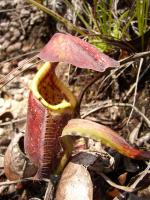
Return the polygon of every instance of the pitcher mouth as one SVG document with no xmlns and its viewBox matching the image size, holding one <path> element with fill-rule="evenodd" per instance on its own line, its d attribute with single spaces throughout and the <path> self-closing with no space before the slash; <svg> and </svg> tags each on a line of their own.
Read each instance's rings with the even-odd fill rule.
<svg viewBox="0 0 150 200">
<path fill-rule="evenodd" d="M 55 69 L 58 63 L 55 63 L 45 62 L 35 76 L 31 84 L 30 88 L 33 94 L 43 105 L 44 106 L 50 110 L 56 111 L 59 112 L 63 111 L 63 110 L 68 108 L 73 109 L 76 107 L 76 99 L 69 89 L 58 79 L 55 73 Z"/>
</svg>

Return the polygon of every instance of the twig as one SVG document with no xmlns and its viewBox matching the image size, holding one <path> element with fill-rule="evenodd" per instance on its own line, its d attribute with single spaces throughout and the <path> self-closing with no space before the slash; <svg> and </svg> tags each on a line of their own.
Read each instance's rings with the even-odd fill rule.
<svg viewBox="0 0 150 200">
<path fill-rule="evenodd" d="M 8 9 L 2 9 L 1 8 L 0 13 L 7 12 L 16 12 L 17 9 L 15 8 L 12 8 Z M 27 8 L 31 8 L 30 7 L 28 4 L 27 6 L 19 7 L 19 9 Z"/>
<path fill-rule="evenodd" d="M 130 88 L 127 93 L 123 98 L 123 100 L 126 100 L 129 95 L 131 94 L 134 89 L 136 85 L 136 81 Z M 141 75 L 140 75 L 139 80 L 139 82 L 148 71 L 150 67 L 150 63 L 145 69 Z"/>
<path fill-rule="evenodd" d="M 15 184 L 23 182 L 30 181 L 30 180 L 33 181 L 33 177 L 31 178 L 26 179 L 28 178 L 25 179 L 21 179 L 14 181 L 10 181 L 0 182 L 0 186 L 8 185 Z"/>
<path fill-rule="evenodd" d="M 33 182 L 37 181 L 41 181 L 39 180 L 35 180 L 34 177 L 29 177 L 31 178 L 26 178 L 13 181 L 10 181 L 0 182 L 0 186 L 7 185 L 15 184 L 28 181 L 35 181 Z M 42 179 L 42 181 L 49 182 L 49 179 Z"/>
<path fill-rule="evenodd" d="M 146 56 L 150 55 L 150 51 L 146 52 L 144 52 L 135 54 L 131 56 L 129 56 L 129 57 L 119 61 L 122 66 L 116 69 L 112 70 L 112 73 L 111 73 L 107 76 L 106 77 L 102 82 L 99 87 L 98 92 L 98 94 L 101 87 L 107 79 L 117 72 L 119 70 L 122 68 L 123 68 L 123 71 L 120 72 L 117 76 L 117 77 L 126 69 L 134 62 L 134 60 L 138 59 L 142 57 L 146 57 Z M 149 69 L 149 65 L 144 71 L 139 78 L 139 80 L 143 77 L 148 70 Z M 126 64 L 128 63 L 128 65 L 126 66 L 123 65 Z M 133 85 L 133 89 L 135 86 L 136 85 Z M 112 84 L 112 83 L 113 82 L 109 83 Z"/>
<path fill-rule="evenodd" d="M 52 183 L 50 179 L 46 190 L 46 192 L 44 198 L 44 200 L 53 200 L 53 196 L 54 188 Z"/>
<path fill-rule="evenodd" d="M 137 140 L 140 128 L 141 128 L 142 124 L 142 119 L 132 131 L 129 136 L 129 140 L 131 144 L 134 144 Z"/>
<path fill-rule="evenodd" d="M 5 64 L 3 63 L 9 62 L 13 60 L 21 58 L 25 56 L 32 55 L 30 54 L 34 54 L 37 53 L 35 54 L 39 53 L 39 50 L 35 50 L 33 51 L 19 55 L 12 58 L 10 58 L 1 62 L 0 61 L 0 65 Z M 1 65 L 1 67 L 2 67 L 2 66 Z"/>
<path fill-rule="evenodd" d="M 90 115 L 91 114 L 92 114 L 104 108 L 106 108 L 114 106 L 126 107 L 130 107 L 134 109 L 132 110 L 134 110 L 144 119 L 150 129 L 150 121 L 138 108 L 131 104 L 127 103 L 115 103 L 111 102 L 113 103 L 105 103 L 100 106 L 95 108 L 81 116 L 81 118 L 84 118 Z"/>
<path fill-rule="evenodd" d="M 23 25 L 22 20 L 19 14 L 16 12 L 16 14 L 19 20 L 21 27 L 23 35 L 27 34 L 26 33 L 25 29 Z"/>
<path fill-rule="evenodd" d="M 124 59 L 119 61 L 121 65 L 122 65 L 128 62 L 133 61 L 137 59 L 142 58 L 149 56 L 150 56 L 150 51 L 146 51 L 148 52 L 143 52 L 137 53 L 128 57 Z"/>
<path fill-rule="evenodd" d="M 110 107 L 113 106 L 112 102 L 109 102 L 105 101 L 101 103 L 102 104 L 89 111 L 82 115 L 81 116 L 82 120 L 83 119 L 92 114 L 102 109 L 106 106 Z"/>
<path fill-rule="evenodd" d="M 103 173 L 101 172 L 96 172 L 103 177 L 107 183 L 113 187 L 118 188 L 116 189 L 122 190 L 128 192 L 136 192 L 140 189 L 142 188 L 140 187 L 135 188 L 139 182 L 139 181 L 143 179 L 146 174 L 149 173 L 150 165 L 149 163 L 148 166 L 145 170 L 144 170 L 139 178 L 129 187 L 130 186 L 125 186 L 119 185 L 114 182 L 108 177 Z"/>
<path fill-rule="evenodd" d="M 21 74 L 23 72 L 30 67 L 31 67 L 39 63 L 40 62 L 42 61 L 38 61 L 33 64 L 29 65 L 31 66 L 26 66 L 25 64 L 29 63 L 29 62 L 34 60 L 36 57 L 36 56 L 32 58 L 24 63 L 22 64 L 24 65 L 19 66 L 12 71 L 4 77 L 5 78 L 0 79 L 0 84 L 2 84 L 2 86 L 0 86 L 0 90 L 2 88 L 11 81 L 17 76 Z M 20 69 L 21 69 L 21 71 L 17 71 Z"/>
<path fill-rule="evenodd" d="M 19 119 L 8 121 L 9 122 L 0 123 L 0 127 L 3 126 L 11 125 L 12 124 L 26 121 L 26 117 L 24 117 Z"/>
<path fill-rule="evenodd" d="M 138 86 L 140 71 L 141 73 L 141 69 L 143 62 L 143 58 L 141 58 L 138 71 L 136 80 L 135 85 L 135 90 L 133 98 L 133 106 L 131 110 L 127 123 L 128 124 L 130 120 L 134 109 L 133 108 L 135 106 L 137 91 Z"/>
<path fill-rule="evenodd" d="M 150 169 L 150 162 L 149 162 L 146 169 L 142 172 L 141 173 L 140 175 L 134 183 L 130 186 L 131 188 L 135 188 L 144 177 L 149 173 L 150 173 L 149 171 Z"/>
<path fill-rule="evenodd" d="M 102 77 L 100 76 L 103 76 L 104 73 L 101 73 L 99 74 L 95 77 L 88 83 L 87 84 L 82 90 L 79 95 L 78 99 L 78 103 L 77 107 L 76 111 L 77 109 L 77 114 L 81 115 L 80 114 L 80 108 L 83 97 L 88 88 L 98 80 Z"/>
<path fill-rule="evenodd" d="M 110 179 L 109 180 L 109 176 L 108 178 L 104 173 L 100 172 L 97 172 L 98 174 L 102 176 L 107 183 L 113 187 L 118 188 L 116 189 L 122 190 L 128 192 L 132 192 L 137 191 L 137 187 L 136 189 L 134 188 L 133 188 L 126 186 L 119 185 L 114 182 Z"/>
<path fill-rule="evenodd" d="M 123 71 L 127 69 L 133 62 L 131 62 L 126 65 L 128 66 L 124 66 L 124 65 L 119 68 L 111 70 L 111 73 L 107 75 L 103 81 L 101 83 L 98 89 L 97 95 L 98 95 L 101 88 L 105 81 L 109 80 L 107 79 L 109 78 L 115 74 L 115 73 L 123 68 L 123 70 L 117 75 L 117 79 L 118 77 L 122 72 L 123 74 Z M 113 82 L 109 83 L 112 84 L 112 83 Z"/>
<path fill-rule="evenodd" d="M 150 139 L 150 132 L 147 132 L 149 133 L 145 133 L 147 134 L 143 136 L 137 139 L 139 140 L 136 142 L 137 147 L 138 146 L 140 146 L 144 143 L 148 143 L 148 142 Z"/>
<path fill-rule="evenodd" d="M 43 5 L 34 0 L 27 0 L 27 2 L 28 2 L 39 8 L 41 10 L 48 14 L 57 20 L 64 24 L 64 25 L 69 27 L 82 35 L 86 35 L 86 34 L 83 30 L 79 28 L 68 20 L 63 17 L 57 13 L 50 9 L 49 9 Z"/>
<path fill-rule="evenodd" d="M 24 63 L 23 61 L 23 64 L 18 66 L 18 67 L 13 70 L 4 77 L 5 78 L 0 79 L 0 83 L 3 83 L 1 82 L 5 81 L 6 77 L 11 75 L 13 72 L 13 74 L 19 72 L 17 71 L 21 69 L 25 66 L 24 65 L 30 62 L 35 60 L 37 58 L 36 54 L 35 56 L 27 60 L 26 59 Z"/>
</svg>

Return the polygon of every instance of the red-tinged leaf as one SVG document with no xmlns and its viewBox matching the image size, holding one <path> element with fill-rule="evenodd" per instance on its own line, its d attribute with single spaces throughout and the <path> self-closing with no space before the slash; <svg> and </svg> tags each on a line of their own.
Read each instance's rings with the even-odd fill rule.
<svg viewBox="0 0 150 200">
<path fill-rule="evenodd" d="M 38 57 L 46 61 L 55 62 L 64 62 L 82 68 L 90 69 L 101 72 L 110 67 L 119 67 L 119 62 L 118 62 L 106 55 L 100 52 L 100 51 L 90 44 L 84 41 L 77 37 L 60 33 L 56 33 L 50 40 L 47 44 L 41 51 L 38 55 Z"/>
<path fill-rule="evenodd" d="M 78 136 L 90 138 L 101 142 L 106 145 L 114 149 L 120 153 L 128 157 L 135 159 L 150 159 L 150 151 L 142 151 L 135 148 L 131 146 L 126 142 L 124 138 L 120 136 L 114 131 L 107 127 L 91 121 L 82 119 L 73 119 L 68 122 L 68 123 L 64 128 L 62 134 L 62 140 L 67 136 Z"/>
</svg>

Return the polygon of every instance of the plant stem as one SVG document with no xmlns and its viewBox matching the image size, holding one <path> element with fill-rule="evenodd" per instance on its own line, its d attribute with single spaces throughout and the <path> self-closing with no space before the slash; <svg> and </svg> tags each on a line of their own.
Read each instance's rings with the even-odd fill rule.
<svg viewBox="0 0 150 200">
<path fill-rule="evenodd" d="M 79 28 L 70 22 L 66 19 L 50 9 L 47 8 L 43 5 L 39 3 L 34 0 L 27 0 L 27 2 L 28 2 L 39 8 L 41 10 L 48 14 L 54 18 L 58 21 L 59 21 L 67 26 L 73 30 L 74 30 L 82 35 L 86 35 L 86 33 L 84 32 Z"/>
</svg>

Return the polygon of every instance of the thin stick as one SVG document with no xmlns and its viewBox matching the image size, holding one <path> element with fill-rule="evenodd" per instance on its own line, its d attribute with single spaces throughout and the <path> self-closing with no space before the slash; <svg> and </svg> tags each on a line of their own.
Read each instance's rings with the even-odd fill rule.
<svg viewBox="0 0 150 200">
<path fill-rule="evenodd" d="M 83 97 L 88 88 L 103 76 L 104 73 L 106 73 L 106 71 L 104 72 L 99 74 L 95 77 L 88 83 L 87 84 L 82 90 L 79 95 L 78 100 L 77 113 L 81 112 L 80 111 L 80 108 Z M 115 71 L 121 70 L 119 69 L 124 68 L 124 66 L 120 66 L 122 67 L 115 69 L 111 71 L 114 71 L 107 76 L 106 77 L 103 81 L 103 83 L 110 77 L 114 74 L 117 72 Z"/>
<path fill-rule="evenodd" d="M 0 86 L 0 90 L 2 88 L 11 81 L 17 76 L 19 75 L 30 67 L 31 67 L 41 62 L 42 61 L 38 61 L 36 62 L 33 64 L 32 64 L 29 66 L 24 67 L 25 64 L 22 65 L 17 67 L 16 69 L 12 71 L 4 77 L 5 78 L 0 79 L 0 83 L 4 83 L 2 84 L 4 85 Z M 22 68 L 23 67 L 25 68 L 20 72 L 21 71 L 17 71 Z M 25 62 L 28 63 L 28 62 L 29 61 Z"/>
<path fill-rule="evenodd" d="M 35 181 L 33 182 L 37 181 L 41 181 L 39 180 L 35 180 L 34 177 L 29 177 L 31 178 L 26 178 L 13 181 L 10 181 L 0 182 L 0 186 L 7 185 L 15 184 L 28 181 Z M 49 179 L 44 179 L 46 178 L 42 179 L 42 181 L 49 182 Z"/>
<path fill-rule="evenodd" d="M 26 33 L 25 28 L 24 28 L 22 20 L 19 14 L 16 12 L 16 14 L 19 20 L 21 27 L 23 35 L 27 34 Z"/>
<path fill-rule="evenodd" d="M 130 186 L 131 188 L 135 188 L 144 177 L 149 173 L 150 173 L 149 171 L 150 169 L 150 162 L 149 162 L 146 169 L 142 172 L 141 173 L 140 175 L 134 183 Z"/>
<path fill-rule="evenodd" d="M 54 191 L 54 188 L 52 183 L 50 179 L 46 190 L 46 192 L 44 198 L 44 200 L 53 200 L 54 199 L 53 195 Z"/>
<path fill-rule="evenodd" d="M 50 9 L 49 9 L 43 5 L 34 0 L 27 0 L 27 2 L 28 2 L 39 8 L 41 10 L 53 17 L 57 20 L 69 27 L 82 35 L 86 35 L 87 34 L 75 25 L 63 17 L 57 13 Z"/>
<path fill-rule="evenodd" d="M 133 113 L 133 109 L 134 111 L 133 107 L 135 106 L 136 100 L 137 91 L 139 79 L 140 74 L 142 65 L 143 63 L 143 58 L 141 58 L 138 71 L 136 80 L 135 84 L 136 82 L 135 86 L 135 90 L 133 98 L 133 106 L 130 113 L 127 123 L 128 126 L 130 120 Z"/>
<path fill-rule="evenodd" d="M 126 65 L 128 66 L 124 66 L 124 65 L 116 69 L 111 70 L 111 73 L 107 75 L 103 81 L 101 83 L 98 89 L 98 91 L 97 96 L 99 93 L 99 91 L 102 86 L 104 83 L 106 81 L 118 71 L 122 69 L 123 67 L 123 69 L 120 73 L 120 74 L 124 72 L 123 71 L 129 67 L 133 62 L 131 62 Z M 124 70 L 124 68 L 125 68 L 125 69 Z M 118 75 L 117 76 L 118 78 Z M 112 83 L 112 82 L 111 81 L 111 83 Z"/>
<path fill-rule="evenodd" d="M 88 88 L 98 80 L 99 80 L 102 75 L 103 77 L 103 73 L 98 74 L 96 77 L 95 77 L 88 83 L 87 84 L 82 90 L 79 95 L 78 100 L 78 102 L 77 109 L 76 109 L 78 114 L 80 115 L 80 108 L 83 97 Z"/>
<path fill-rule="evenodd" d="M 36 52 L 36 54 L 40 52 L 39 50 L 35 50 L 33 51 L 19 55 L 12 58 L 10 58 L 1 62 L 0 61 L 0 65 L 4 64 L 4 63 L 17 59 L 21 58 L 28 55 L 35 54 Z M 1 67 L 2 67 L 3 66 L 1 66 Z"/>
<path fill-rule="evenodd" d="M 21 122 L 25 122 L 26 121 L 26 117 L 22 117 L 22 118 L 14 120 L 13 120 L 6 122 L 0 123 L 0 127 L 9 125 Z"/>
<path fill-rule="evenodd" d="M 136 85 L 136 81 L 130 88 L 127 93 L 123 98 L 123 100 L 126 100 L 129 95 L 131 94 L 134 89 Z M 148 68 L 147 66 L 141 75 L 140 74 L 139 80 L 139 82 L 148 71 L 150 67 L 150 63 L 148 66 Z"/>
<path fill-rule="evenodd" d="M 1 8 L 0 13 L 7 12 L 14 12 L 18 10 L 17 8 L 13 8 L 9 9 L 2 9 Z M 31 8 L 30 7 L 28 4 L 27 6 L 19 7 L 19 9 L 27 8 Z"/>
<path fill-rule="evenodd" d="M 84 118 L 90 115 L 91 114 L 92 114 L 104 108 L 106 108 L 114 106 L 126 107 L 130 107 L 132 108 L 144 119 L 150 129 L 150 121 L 138 108 L 131 104 L 127 103 L 115 103 L 111 102 L 109 103 L 105 103 L 100 106 L 95 108 L 81 116 L 81 118 Z"/>
<path fill-rule="evenodd" d="M 118 188 L 116 189 L 122 190 L 128 192 L 133 192 L 137 190 L 137 189 L 126 186 L 119 185 L 114 182 L 108 177 L 103 173 L 101 172 L 95 172 L 102 176 L 107 183 L 113 187 Z"/>
<path fill-rule="evenodd" d="M 135 188 L 141 179 L 143 179 L 146 174 L 149 173 L 150 165 L 150 163 L 147 168 L 143 171 L 139 179 L 138 179 L 129 187 L 130 186 L 125 186 L 119 185 L 114 182 L 108 177 L 103 173 L 101 172 L 95 172 L 97 173 L 103 177 L 108 184 L 120 190 L 122 190 L 128 192 L 134 192 L 138 191 L 141 187 L 139 187 Z"/>
<path fill-rule="evenodd" d="M 5 76 L 3 76 L 5 77 L 0 79 L 0 83 L 6 82 L 5 81 L 7 78 L 8 77 L 9 79 L 10 75 L 15 75 L 18 71 L 24 67 L 24 65 L 32 61 L 38 57 L 36 56 L 33 57 L 27 60 L 21 65 L 20 65 L 9 73 Z"/>
<path fill-rule="evenodd" d="M 128 62 L 133 61 L 137 59 L 142 58 L 149 56 L 150 56 L 150 51 L 146 51 L 148 52 L 143 52 L 137 53 L 128 57 L 124 59 L 119 61 L 121 65 L 122 65 Z"/>
</svg>

